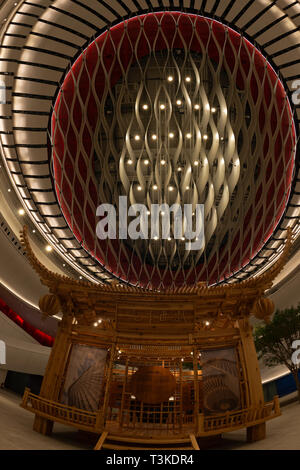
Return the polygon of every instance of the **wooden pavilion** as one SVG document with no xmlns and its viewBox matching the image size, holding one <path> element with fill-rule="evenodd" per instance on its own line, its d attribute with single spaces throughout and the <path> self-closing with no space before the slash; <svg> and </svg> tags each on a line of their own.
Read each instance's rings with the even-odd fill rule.
<svg viewBox="0 0 300 470">
<path fill-rule="evenodd" d="M 287 241 L 280 257 L 269 270 L 260 275 L 238 283 L 208 287 L 204 284 L 162 291 L 147 291 L 124 285 L 98 285 L 55 274 L 41 264 L 31 249 L 26 227 L 21 236 L 29 260 L 44 285 L 49 289 L 49 293 L 40 299 L 40 307 L 43 313 L 50 316 L 62 313 L 59 329 L 46 371 L 39 396 L 33 394 L 26 388 L 21 406 L 35 414 L 34 429 L 42 434 L 50 434 L 55 421 L 99 435 L 97 449 L 159 448 L 198 449 L 202 439 L 247 427 L 248 441 L 264 439 L 266 430 L 266 421 L 280 415 L 278 399 L 265 403 L 250 321 L 251 314 L 262 320 L 268 321 L 274 310 L 272 302 L 265 297 L 265 293 L 286 262 L 291 245 L 291 232 L 288 231 Z"/>
</svg>

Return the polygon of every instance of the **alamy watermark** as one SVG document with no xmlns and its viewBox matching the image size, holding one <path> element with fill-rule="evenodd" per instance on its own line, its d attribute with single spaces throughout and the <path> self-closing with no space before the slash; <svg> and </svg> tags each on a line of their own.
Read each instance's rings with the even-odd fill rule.
<svg viewBox="0 0 300 470">
<path fill-rule="evenodd" d="M 292 359 L 291 359 L 293 364 L 297 366 L 299 366 L 300 364 L 300 340 L 295 340 L 292 344 L 292 349 L 296 349 L 296 350 L 292 355 Z"/>
<path fill-rule="evenodd" d="M 6 363 L 6 345 L 4 341 L 0 340 L 0 365 L 5 365 Z"/>
<path fill-rule="evenodd" d="M 1 104 L 5 104 L 7 103 L 6 94 L 6 85 L 4 81 L 2 80 L 0 80 L 0 106 Z"/>
<path fill-rule="evenodd" d="M 114 205 L 110 204 L 102 204 L 97 208 L 96 215 L 102 219 L 97 223 L 96 231 L 97 237 L 102 240 L 109 239 L 132 240 L 136 240 L 140 239 L 145 240 L 149 239 L 156 240 L 162 239 L 171 241 L 173 239 L 186 241 L 185 248 L 190 251 L 201 250 L 204 245 L 204 204 L 198 204 L 193 208 L 193 204 L 185 204 L 183 210 L 181 204 L 174 204 L 170 207 L 167 203 L 161 204 L 152 204 L 149 209 L 145 204 L 135 204 L 128 206 L 128 201 L 127 196 L 119 196 L 118 213 Z M 133 219 L 128 223 L 129 218 Z"/>
<path fill-rule="evenodd" d="M 292 82 L 292 86 L 291 86 L 293 90 L 295 90 L 292 94 L 292 100 L 293 104 L 297 106 L 298 105 L 300 104 L 300 79 L 299 79 Z"/>
</svg>

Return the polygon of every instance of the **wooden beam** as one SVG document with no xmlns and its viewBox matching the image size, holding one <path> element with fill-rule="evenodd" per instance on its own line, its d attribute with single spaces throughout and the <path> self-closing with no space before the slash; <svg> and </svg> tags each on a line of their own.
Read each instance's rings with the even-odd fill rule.
<svg viewBox="0 0 300 470">
<path fill-rule="evenodd" d="M 94 448 L 95 452 L 96 451 L 102 450 L 101 449 L 108 435 L 108 433 L 107 431 L 103 431 L 101 435 Z"/>
<path fill-rule="evenodd" d="M 190 439 L 194 450 L 199 451 L 200 449 L 196 438 L 194 434 L 190 434 L 189 437 Z"/>
</svg>

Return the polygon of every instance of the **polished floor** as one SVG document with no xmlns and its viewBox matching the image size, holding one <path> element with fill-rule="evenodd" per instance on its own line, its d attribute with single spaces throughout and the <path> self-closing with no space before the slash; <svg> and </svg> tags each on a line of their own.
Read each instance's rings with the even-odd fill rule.
<svg viewBox="0 0 300 470">
<path fill-rule="evenodd" d="M 281 407 L 282 416 L 268 422 L 267 423 L 267 438 L 264 440 L 249 444 L 246 441 L 246 430 L 235 431 L 226 435 L 224 439 L 224 443 L 220 449 L 257 450 L 300 450 L 300 405 L 297 401 Z"/>
<path fill-rule="evenodd" d="M 32 431 L 33 415 L 27 411 L 19 407 L 21 401 L 20 397 L 6 390 L 0 390 L 0 450 L 83 450 L 92 448 L 90 441 L 84 438 L 82 434 L 71 428 L 56 423 L 54 426 L 54 431 L 51 437 L 46 437 Z M 250 444 L 246 444 L 246 434 L 244 430 L 227 434 L 224 439 L 222 446 L 218 446 L 218 449 L 263 450 L 300 450 L 300 404 L 293 403 L 286 406 L 282 407 L 282 416 L 267 423 L 267 437 L 265 440 Z"/>
<path fill-rule="evenodd" d="M 0 390 L 0 450 L 76 450 L 89 449 L 90 446 L 80 440 L 80 434 L 69 427 L 64 426 L 57 423 L 54 426 L 54 431 L 51 437 L 41 435 L 32 430 L 34 415 L 20 407 L 21 397 L 6 390 Z"/>
</svg>

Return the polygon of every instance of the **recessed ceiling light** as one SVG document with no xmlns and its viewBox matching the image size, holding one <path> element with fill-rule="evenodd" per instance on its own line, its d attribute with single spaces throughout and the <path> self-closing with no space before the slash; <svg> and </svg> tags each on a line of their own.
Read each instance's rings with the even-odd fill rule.
<svg viewBox="0 0 300 470">
<path fill-rule="evenodd" d="M 162 166 L 166 165 L 166 161 L 164 159 L 162 160 L 161 161 L 161 165 L 164 165 Z"/>
<path fill-rule="evenodd" d="M 174 80 L 173 76 L 168 76 L 168 79 L 166 79 L 170 82 L 172 82 Z"/>
<path fill-rule="evenodd" d="M 186 186 L 186 190 L 189 190 L 191 188 L 188 186 Z"/>
<path fill-rule="evenodd" d="M 46 251 L 49 252 L 51 252 L 53 250 L 51 246 L 49 245 L 46 246 Z"/>
<path fill-rule="evenodd" d="M 198 104 L 197 103 L 194 107 L 194 109 L 199 110 L 200 109 L 200 105 Z"/>
<path fill-rule="evenodd" d="M 182 168 L 180 167 L 178 167 L 177 171 L 180 172 L 182 172 Z"/>
<path fill-rule="evenodd" d="M 192 135 L 193 134 L 189 133 L 186 135 L 187 139 L 191 139 Z"/>
<path fill-rule="evenodd" d="M 24 216 L 25 214 L 25 210 L 24 209 L 20 209 L 18 212 L 20 216 Z"/>
<path fill-rule="evenodd" d="M 134 162 L 130 159 L 126 162 L 130 165 L 134 164 L 132 163 Z"/>
<path fill-rule="evenodd" d="M 154 239 L 156 242 L 158 240 L 158 236 L 155 236 Z"/>
<path fill-rule="evenodd" d="M 214 107 L 211 109 L 212 113 L 216 113 L 217 109 Z"/>
<path fill-rule="evenodd" d="M 64 262 L 63 267 L 66 267 L 66 264 Z"/>
<path fill-rule="evenodd" d="M 81 276 L 78 278 L 81 280 L 84 278 Z"/>
<path fill-rule="evenodd" d="M 144 164 L 147 165 L 149 165 L 149 160 L 145 159 L 147 160 L 144 160 Z"/>
<path fill-rule="evenodd" d="M 97 327 L 98 325 L 98 323 L 96 321 L 94 324 L 94 327 Z"/>
<path fill-rule="evenodd" d="M 8 189 L 8 192 L 11 192 L 11 189 Z"/>
<path fill-rule="evenodd" d="M 142 191 L 142 186 L 138 185 L 140 186 L 137 187 L 138 191 Z"/>
<path fill-rule="evenodd" d="M 158 188 L 157 184 L 156 186 L 155 184 L 153 187 L 154 190 L 157 190 Z"/>
<path fill-rule="evenodd" d="M 173 191 L 174 190 L 173 186 L 169 186 L 168 190 L 169 188 L 169 191 Z"/>
<path fill-rule="evenodd" d="M 182 102 L 179 98 L 176 102 L 176 103 L 179 107 L 182 103 Z"/>
<path fill-rule="evenodd" d="M 36 233 L 36 230 L 32 230 L 32 233 Z"/>
<path fill-rule="evenodd" d="M 186 82 L 191 82 L 191 77 L 189 76 L 188 75 L 185 79 Z"/>
<path fill-rule="evenodd" d="M 141 107 L 145 110 L 148 110 L 149 106 L 146 104 L 145 104 Z"/>
<path fill-rule="evenodd" d="M 160 107 L 161 110 L 163 110 L 167 107 L 163 104 L 161 104 Z"/>
<path fill-rule="evenodd" d="M 203 137 L 204 140 L 208 140 L 208 135 L 205 134 Z"/>
<path fill-rule="evenodd" d="M 199 165 L 199 161 L 195 161 L 194 164 L 194 166 L 198 166 Z"/>
<path fill-rule="evenodd" d="M 135 140 L 138 141 L 140 140 L 140 136 L 139 135 L 135 135 Z"/>
<path fill-rule="evenodd" d="M 172 132 L 169 133 L 169 138 L 172 138 L 170 139 L 174 138 L 174 133 Z"/>
<path fill-rule="evenodd" d="M 152 135 L 152 140 L 157 140 L 157 135 L 155 134 Z"/>
</svg>

